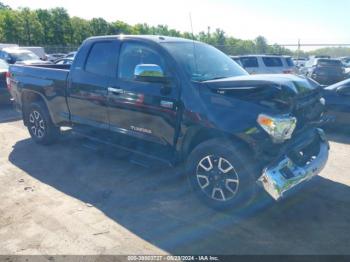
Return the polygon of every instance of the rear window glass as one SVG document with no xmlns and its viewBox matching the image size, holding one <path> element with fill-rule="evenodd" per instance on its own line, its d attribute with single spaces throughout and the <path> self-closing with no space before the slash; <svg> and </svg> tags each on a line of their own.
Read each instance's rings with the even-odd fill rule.
<svg viewBox="0 0 350 262">
<path fill-rule="evenodd" d="M 292 59 L 290 58 L 285 58 L 287 65 L 291 67 L 292 66 L 294 66 L 294 63 Z"/>
<path fill-rule="evenodd" d="M 317 63 L 318 65 L 323 66 L 342 66 L 341 61 L 339 60 L 335 60 L 323 59 L 319 59 Z"/>
<path fill-rule="evenodd" d="M 258 62 L 256 57 L 241 57 L 240 59 L 241 63 L 245 68 L 258 67 Z"/>
<path fill-rule="evenodd" d="M 85 65 L 85 71 L 98 75 L 103 76 L 108 76 L 112 77 L 116 75 L 116 68 L 118 52 L 117 45 L 113 42 L 98 42 L 100 43 L 95 43 L 91 49 Z"/>
<path fill-rule="evenodd" d="M 283 66 L 281 58 L 275 57 L 262 57 L 263 63 L 264 61 L 265 66 L 270 67 L 281 67 Z"/>
</svg>

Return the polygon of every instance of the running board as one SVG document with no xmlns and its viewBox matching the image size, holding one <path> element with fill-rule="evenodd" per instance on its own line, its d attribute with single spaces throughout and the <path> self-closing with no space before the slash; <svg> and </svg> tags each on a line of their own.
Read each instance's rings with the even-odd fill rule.
<svg viewBox="0 0 350 262">
<path fill-rule="evenodd" d="M 129 159 L 130 162 L 139 165 L 143 167 L 151 167 L 157 164 L 161 163 L 166 166 L 171 167 L 175 166 L 174 161 L 168 160 L 170 159 L 160 157 L 146 152 L 142 152 L 138 150 L 133 149 L 129 147 L 115 143 L 109 142 L 82 132 L 73 129 L 72 134 L 86 138 L 91 141 L 106 145 L 118 149 L 123 150 L 132 154 L 132 155 Z M 92 145 L 87 146 L 83 145 L 86 147 L 90 149 L 97 150 L 98 147 L 90 146 Z"/>
</svg>

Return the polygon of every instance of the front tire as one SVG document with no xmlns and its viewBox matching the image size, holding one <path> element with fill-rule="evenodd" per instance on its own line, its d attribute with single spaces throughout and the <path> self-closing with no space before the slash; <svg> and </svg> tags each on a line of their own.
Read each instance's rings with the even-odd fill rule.
<svg viewBox="0 0 350 262">
<path fill-rule="evenodd" d="M 186 172 L 192 188 L 201 201 L 213 208 L 218 209 L 237 208 L 245 206 L 253 200 L 257 191 L 253 165 L 249 158 L 245 156 L 243 148 L 239 145 L 235 145 L 231 140 L 217 139 L 212 139 L 199 145 L 191 152 L 186 165 Z"/>
<path fill-rule="evenodd" d="M 31 103 L 26 114 L 26 121 L 28 130 L 32 138 L 35 142 L 39 144 L 46 145 L 54 143 L 58 139 L 60 132 L 60 128 L 56 126 L 52 123 L 51 118 L 45 106 L 41 103 Z"/>
</svg>

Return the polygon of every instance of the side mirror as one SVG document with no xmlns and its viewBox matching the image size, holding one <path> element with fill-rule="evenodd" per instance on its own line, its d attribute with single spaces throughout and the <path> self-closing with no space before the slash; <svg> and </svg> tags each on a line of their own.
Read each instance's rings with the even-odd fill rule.
<svg viewBox="0 0 350 262">
<path fill-rule="evenodd" d="M 135 67 L 134 74 L 134 76 L 135 80 L 143 82 L 151 82 L 162 83 L 167 82 L 167 76 L 166 78 L 162 69 L 159 65 L 153 64 L 140 64 Z"/>
</svg>

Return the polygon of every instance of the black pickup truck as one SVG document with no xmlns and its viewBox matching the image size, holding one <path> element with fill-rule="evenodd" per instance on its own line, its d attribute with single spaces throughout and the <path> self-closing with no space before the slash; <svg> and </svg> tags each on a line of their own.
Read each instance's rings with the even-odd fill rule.
<svg viewBox="0 0 350 262">
<path fill-rule="evenodd" d="M 16 64 L 10 67 L 10 90 L 16 105 L 22 111 L 24 123 L 36 143 L 47 144 L 56 141 L 60 134 L 60 127 L 69 126 L 76 132 L 95 140 L 107 143 L 150 159 L 162 161 L 171 165 L 183 164 L 185 172 L 196 194 L 207 203 L 217 208 L 237 207 L 248 203 L 261 187 L 276 201 L 298 185 L 318 174 L 326 164 L 328 157 L 329 145 L 322 130 L 318 128 L 323 111 L 324 103 L 318 86 L 308 79 L 290 75 L 259 75 L 251 76 L 227 56 L 213 47 L 202 43 L 183 39 L 157 36 L 106 36 L 89 38 L 81 46 L 71 66 L 59 65 L 25 66 Z"/>
</svg>

